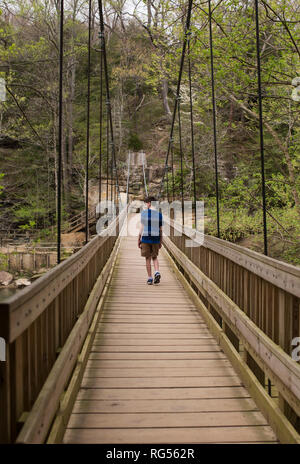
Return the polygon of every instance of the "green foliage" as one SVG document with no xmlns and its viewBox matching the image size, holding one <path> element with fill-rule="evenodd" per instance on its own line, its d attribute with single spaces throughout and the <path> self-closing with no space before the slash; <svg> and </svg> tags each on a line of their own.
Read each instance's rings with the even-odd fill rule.
<svg viewBox="0 0 300 464">
<path fill-rule="evenodd" d="M 142 149 L 143 148 L 143 144 L 138 135 L 134 133 L 132 133 L 129 135 L 128 144 L 128 149 L 130 149 L 134 151 L 138 151 Z"/>
<path fill-rule="evenodd" d="M 0 251 L 0 269 L 3 270 L 8 270 L 8 257 L 5 253 L 1 253 Z"/>
<path fill-rule="evenodd" d="M 6 5 L 0 7 L 0 61 L 11 70 L 5 74 L 10 92 L 7 101 L 1 107 L 1 133 L 18 142 L 18 148 L 0 150 L 0 193 L 4 222 L 20 229 L 40 231 L 41 237 L 51 237 L 50 225 L 55 232 L 57 195 L 58 131 L 58 39 L 55 29 L 59 21 L 59 12 L 52 2 L 13 0 L 13 6 L 18 22 L 8 21 L 10 14 Z M 219 192 L 221 209 L 221 234 L 225 240 L 240 241 L 258 238 L 257 248 L 261 242 L 262 219 L 260 142 L 259 138 L 255 30 L 253 3 L 236 0 L 214 2 L 213 41 L 215 66 Z M 164 164 L 170 129 L 170 118 L 166 110 L 166 101 L 172 114 L 182 47 L 184 5 L 180 2 L 156 2 L 150 29 L 145 30 L 145 11 L 136 5 L 135 18 L 126 15 L 119 4 L 108 0 L 108 6 L 117 16 L 107 35 L 107 53 L 116 151 L 120 175 L 125 164 L 128 149 L 146 152 L 148 165 Z M 266 198 L 268 211 L 284 226 L 285 231 L 268 214 L 268 231 L 274 239 L 271 248 L 276 251 L 276 236 L 289 240 L 277 255 L 295 263 L 296 249 L 293 244 L 299 240 L 298 226 L 300 215 L 297 199 L 300 194 L 300 130 L 299 103 L 291 99 L 291 79 L 299 74 L 299 56 L 294 43 L 300 43 L 299 8 L 295 2 L 271 0 L 273 12 L 266 7 L 260 7 L 262 79 L 264 96 L 263 105 L 265 156 Z M 87 45 L 86 4 L 73 11 L 71 2 L 65 17 L 64 58 L 65 70 L 63 87 L 64 107 L 63 145 L 64 149 L 62 207 L 64 221 L 84 208 L 86 140 Z M 205 200 L 208 215 L 207 232 L 215 235 L 215 184 L 209 38 L 207 23 L 207 5 L 204 1 L 203 9 L 193 8 L 191 48 L 192 86 L 194 113 L 194 142 L 197 198 Z M 94 184 L 98 181 L 99 159 L 100 56 L 96 39 L 91 51 L 90 156 L 89 175 Z M 190 93 L 186 62 L 181 83 L 181 120 L 183 167 L 183 186 L 185 199 L 191 199 L 194 195 L 190 117 Z M 175 197 L 181 197 L 181 164 L 178 119 L 176 118 L 173 137 L 174 180 L 170 171 L 167 177 L 170 193 L 174 182 Z M 107 123 L 104 91 L 103 100 L 103 120 L 102 167 L 104 173 L 111 164 L 111 151 L 106 138 Z M 109 155 L 108 166 L 106 161 L 107 147 Z"/>
<path fill-rule="evenodd" d="M 258 211 L 254 214 L 250 216 L 244 209 L 240 208 L 234 209 L 236 210 L 223 209 L 224 205 L 221 202 L 220 227 L 220 238 L 233 242 L 236 242 L 250 235 L 258 234 L 262 231 L 261 215 Z M 216 235 L 215 209 L 211 209 L 205 212 L 209 215 L 210 220 L 206 223 L 206 232 L 211 235 Z"/>
<path fill-rule="evenodd" d="M 267 229 L 270 252 L 270 256 L 289 262 L 295 265 L 300 265 L 300 225 L 297 212 L 295 208 L 285 208 L 275 207 L 268 210 L 270 214 L 267 215 Z M 234 210 L 230 210 L 222 201 L 220 207 L 220 238 L 246 246 L 255 250 L 261 252 L 263 248 L 263 233 L 262 210 L 257 210 L 251 216 L 244 208 L 238 208 Z M 207 217 L 205 224 L 205 231 L 207 234 L 217 236 L 216 215 L 216 209 L 214 204 L 212 202 L 205 204 L 205 213 Z"/>
<path fill-rule="evenodd" d="M 28 224 L 21 225 L 18 227 L 22 230 L 31 230 L 35 227 L 36 223 L 35 221 L 30 220 Z"/>
<path fill-rule="evenodd" d="M 4 185 L 1 185 L 0 183 L 0 195 L 3 193 Z M 1 180 L 6 175 L 4 173 L 0 173 L 0 182 Z"/>
</svg>

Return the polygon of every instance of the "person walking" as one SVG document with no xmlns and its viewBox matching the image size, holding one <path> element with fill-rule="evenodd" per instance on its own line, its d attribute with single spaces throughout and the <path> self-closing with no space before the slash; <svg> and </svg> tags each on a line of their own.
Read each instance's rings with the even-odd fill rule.
<svg viewBox="0 0 300 464">
<path fill-rule="evenodd" d="M 151 207 L 152 202 L 157 200 L 153 197 L 149 196 L 144 199 L 144 203 L 146 204 L 146 209 L 141 212 L 141 222 L 138 239 L 138 246 L 141 250 L 141 256 L 146 258 L 146 268 L 148 275 L 147 285 L 150 285 L 159 283 L 161 279 L 161 275 L 159 269 L 158 254 L 162 244 L 162 235 L 163 217 L 161 212 L 159 212 Z M 154 267 L 154 280 L 152 276 L 151 259 Z"/>
</svg>

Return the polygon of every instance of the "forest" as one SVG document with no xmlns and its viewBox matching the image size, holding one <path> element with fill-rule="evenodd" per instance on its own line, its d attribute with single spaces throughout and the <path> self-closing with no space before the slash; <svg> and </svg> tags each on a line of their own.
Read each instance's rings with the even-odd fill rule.
<svg viewBox="0 0 300 464">
<path fill-rule="evenodd" d="M 41 240 L 53 235 L 57 223 L 59 66 L 60 0 L 0 0 L 0 77 L 5 84 L 6 99 L 0 102 L 0 196 L 1 206 L 0 229 L 14 229 L 38 233 Z M 120 179 L 125 176 L 128 150 L 146 152 L 147 164 L 163 168 L 167 151 L 183 41 L 187 2 L 182 0 L 105 0 L 104 5 L 105 36 L 117 165 Z M 214 66 L 214 78 L 221 238 L 263 253 L 262 187 L 254 0 L 213 0 L 211 4 Z M 296 0 L 259 0 L 260 46 L 267 224 L 270 256 L 296 265 L 300 265 L 300 49 L 300 3 Z M 206 232 L 214 236 L 217 232 L 210 47 L 207 0 L 195 0 L 192 10 L 188 49 L 182 75 L 180 98 L 182 139 L 180 141 L 178 118 L 175 122 L 173 141 L 174 172 L 167 175 L 168 186 L 174 185 L 174 197 L 180 199 L 181 185 L 180 145 L 182 145 L 184 193 L 186 200 L 193 197 L 193 176 L 190 102 L 192 97 L 195 164 L 195 186 L 197 199 L 205 202 Z M 88 69 L 88 0 L 65 0 L 63 98 L 63 219 L 66 224 L 69 218 L 84 209 L 86 185 L 86 124 Z M 111 169 L 111 156 L 106 134 L 105 96 L 100 87 L 100 50 L 98 1 L 92 0 L 91 31 L 89 181 L 91 186 L 99 184 L 99 159 L 101 153 L 103 174 Z M 100 149 L 100 102 L 103 106 L 103 143 Z"/>
</svg>

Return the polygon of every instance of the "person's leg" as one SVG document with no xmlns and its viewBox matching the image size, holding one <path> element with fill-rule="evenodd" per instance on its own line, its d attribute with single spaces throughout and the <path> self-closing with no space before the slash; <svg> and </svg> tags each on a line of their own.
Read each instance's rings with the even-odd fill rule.
<svg viewBox="0 0 300 464">
<path fill-rule="evenodd" d="M 153 257 L 155 258 L 152 258 L 153 263 L 155 271 L 155 272 L 159 272 L 159 264 L 158 257 Z"/>
<path fill-rule="evenodd" d="M 151 255 L 150 257 L 146 257 L 146 267 L 149 279 L 150 278 L 152 277 L 151 266 Z"/>
<path fill-rule="evenodd" d="M 158 259 L 159 249 L 159 244 L 153 244 L 152 247 L 152 258 L 155 271 L 154 276 L 154 283 L 156 284 L 160 282 L 161 276 L 159 270 L 159 263 Z"/>
<path fill-rule="evenodd" d="M 148 279 L 147 284 L 152 285 L 153 281 L 153 279 L 151 273 L 151 249 L 150 244 L 145 243 L 141 243 L 141 256 L 145 257 L 146 261 L 146 268 L 148 275 Z"/>
</svg>

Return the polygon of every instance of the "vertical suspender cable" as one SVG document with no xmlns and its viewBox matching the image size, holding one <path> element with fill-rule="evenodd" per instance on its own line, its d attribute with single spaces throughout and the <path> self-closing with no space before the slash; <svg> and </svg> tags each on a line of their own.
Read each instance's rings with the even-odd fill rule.
<svg viewBox="0 0 300 464">
<path fill-rule="evenodd" d="M 180 152 L 180 156 L 181 176 L 181 194 L 182 214 L 182 223 L 184 226 L 184 190 L 183 171 L 183 157 L 182 142 L 181 127 L 181 123 L 180 104 L 180 95 L 178 98 L 178 126 L 179 134 Z"/>
<path fill-rule="evenodd" d="M 129 151 L 128 156 L 128 167 L 127 178 L 126 195 L 126 204 L 128 204 L 129 196 L 129 184 L 130 172 L 131 156 L 131 151 Z"/>
<path fill-rule="evenodd" d="M 171 169 L 172 187 L 172 201 L 174 201 L 174 192 L 175 188 L 174 181 L 174 155 L 173 144 L 173 140 L 172 138 L 171 145 L 171 149 L 170 147 L 171 153 Z"/>
<path fill-rule="evenodd" d="M 190 105 L 190 116 L 191 138 L 191 142 L 192 158 L 193 180 L 193 205 L 195 221 L 195 227 L 197 226 L 196 207 L 196 178 L 195 159 L 194 136 L 193 110 L 192 86 L 191 80 L 191 71 L 190 48 L 190 39 L 191 35 L 189 31 L 187 43 L 188 45 L 188 69 L 189 83 Z"/>
<path fill-rule="evenodd" d="M 103 119 L 103 47 L 103 35 L 100 31 L 99 35 L 100 41 L 100 121 L 99 154 L 99 203 L 101 203 L 102 195 L 102 145 L 103 139 L 102 141 Z"/>
<path fill-rule="evenodd" d="M 146 197 L 148 197 L 148 191 L 146 179 L 145 166 L 145 154 L 144 152 L 141 154 L 142 158 L 143 175 L 144 180 L 144 184 Z"/>
<path fill-rule="evenodd" d="M 63 43 L 64 21 L 64 0 L 61 0 L 60 5 L 60 39 L 59 62 L 59 117 L 58 140 L 58 161 L 57 190 L 58 188 L 57 195 L 57 263 L 59 264 L 61 260 L 61 195 L 62 161 L 62 148 L 63 122 L 62 118 L 63 108 Z"/>
<path fill-rule="evenodd" d="M 106 95 L 108 108 L 108 112 L 110 125 L 110 130 L 112 150 L 113 169 L 115 174 L 116 184 L 118 195 L 120 201 L 120 193 L 117 168 L 116 160 L 113 129 L 112 118 L 110 99 L 109 83 L 108 74 L 108 70 L 106 52 L 106 46 L 104 34 L 104 22 L 102 4 L 102 0 L 98 0 L 99 9 L 100 23 L 100 29 L 103 34 L 103 47 L 104 71 L 106 86 Z"/>
<path fill-rule="evenodd" d="M 113 154 L 112 143 L 110 143 L 111 148 L 110 152 L 111 152 L 110 171 L 110 178 L 111 178 L 110 183 L 111 187 L 110 196 L 111 203 L 113 200 L 113 192 L 114 184 L 113 167 Z"/>
<path fill-rule="evenodd" d="M 107 100 L 106 103 L 106 201 L 108 202 L 109 189 L 108 184 L 109 186 L 109 120 Z"/>
<path fill-rule="evenodd" d="M 255 0 L 255 8 L 256 30 L 256 45 L 257 67 L 258 96 L 259 104 L 259 120 L 260 142 L 261 164 L 262 193 L 263 213 L 263 220 L 264 242 L 264 254 L 268 256 L 267 226 L 266 209 L 266 201 L 265 178 L 264 148 L 263 116 L 262 103 L 261 71 L 260 48 L 259 39 L 260 41 L 259 15 L 259 9 L 258 0 Z M 271 383 L 268 378 L 268 392 L 271 397 Z"/>
<path fill-rule="evenodd" d="M 168 165 L 168 161 L 172 140 L 174 128 L 175 119 L 176 115 L 178 102 L 177 98 L 179 97 L 180 93 L 181 80 L 182 76 L 184 62 L 187 40 L 187 36 L 190 26 L 191 12 L 193 4 L 193 0 L 189 0 L 185 29 L 184 34 L 184 38 L 181 57 L 180 67 L 178 79 L 177 84 L 176 96 L 173 113 L 172 121 L 171 126 L 170 137 L 167 152 L 164 169 L 159 192 L 158 198 L 160 198 L 165 177 L 165 175 Z"/>
<path fill-rule="evenodd" d="M 166 190 L 167 200 L 169 204 L 169 166 L 167 166 L 166 169 Z"/>
<path fill-rule="evenodd" d="M 213 50 L 212 27 L 212 19 L 211 4 L 211 0 L 208 0 L 209 10 L 209 32 L 210 50 L 211 72 L 211 91 L 212 95 L 213 115 L 213 128 L 214 148 L 215 170 L 215 176 L 216 196 L 217 218 L 217 235 L 220 239 L 220 224 L 219 203 L 219 197 L 218 174 L 218 161 L 217 142 L 216 119 L 216 107 L 215 96 L 214 73 L 214 61 Z"/>
<path fill-rule="evenodd" d="M 264 142 L 263 123 L 262 100 L 261 75 L 260 47 L 259 40 L 260 40 L 259 15 L 258 0 L 255 0 L 255 6 L 256 28 L 256 44 L 257 66 L 258 95 L 259 101 L 259 121 L 260 141 L 261 163 L 262 192 L 263 212 L 263 219 L 264 241 L 264 254 L 268 256 L 267 230 L 266 207 L 265 177 L 264 156 Z"/>
<path fill-rule="evenodd" d="M 88 195 L 89 190 L 88 186 L 89 178 L 89 162 L 90 140 L 90 78 L 91 56 L 91 0 L 89 0 L 89 5 L 88 28 L 88 66 L 87 71 L 88 75 L 87 86 L 87 114 L 86 137 L 86 165 L 85 188 L 85 237 L 86 243 L 88 243 L 89 233 L 88 208 L 89 208 Z"/>
</svg>

